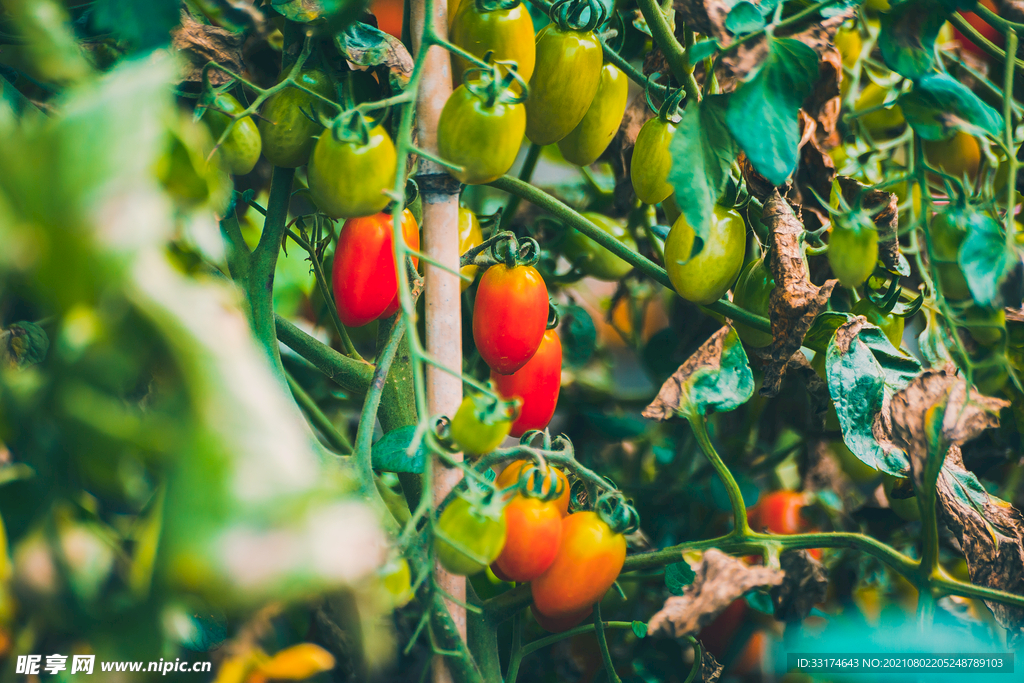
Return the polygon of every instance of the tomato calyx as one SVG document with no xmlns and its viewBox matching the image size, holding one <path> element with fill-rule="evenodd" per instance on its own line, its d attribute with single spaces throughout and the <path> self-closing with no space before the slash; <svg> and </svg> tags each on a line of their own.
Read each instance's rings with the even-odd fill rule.
<svg viewBox="0 0 1024 683">
<path fill-rule="evenodd" d="M 878 295 L 867 286 L 865 286 L 866 298 L 883 313 L 909 319 L 919 311 L 924 301 L 924 292 L 907 304 L 899 304 L 899 298 L 902 291 L 899 275 L 894 273 L 884 294 Z"/>
<path fill-rule="evenodd" d="M 521 0 L 473 0 L 478 12 L 483 13 L 498 11 L 507 11 L 513 9 L 521 4 Z"/>
<path fill-rule="evenodd" d="M 515 487 L 518 492 L 525 497 L 534 498 L 544 501 L 550 501 L 558 499 L 565 491 L 565 486 L 554 467 L 549 466 L 545 461 L 538 464 L 532 464 L 522 469 Z"/>
<path fill-rule="evenodd" d="M 518 72 L 518 63 L 510 60 L 492 60 L 493 52 L 487 51 L 483 61 L 490 65 L 486 67 L 472 67 L 463 72 L 463 83 L 468 91 L 482 102 L 490 110 L 498 104 L 514 105 L 525 102 L 528 98 L 528 87 L 526 82 Z M 505 66 L 504 71 L 498 66 Z"/>
<path fill-rule="evenodd" d="M 640 525 L 639 514 L 629 501 L 616 489 L 603 494 L 598 498 L 595 509 L 600 518 L 605 522 L 614 533 L 625 535 L 636 531 Z"/>
<path fill-rule="evenodd" d="M 485 240 L 479 245 L 468 250 L 460 257 L 460 267 L 475 265 L 485 269 L 498 264 L 503 264 L 510 269 L 520 266 L 534 266 L 540 259 L 541 250 L 537 241 L 530 237 L 518 238 L 510 231 L 502 231 Z"/>
<path fill-rule="evenodd" d="M 678 124 L 681 120 L 681 115 L 680 106 L 683 100 L 685 94 L 683 88 L 669 89 L 660 106 L 656 106 L 652 100 L 651 95 L 651 85 L 662 75 L 658 72 L 653 72 L 647 79 L 644 91 L 645 98 L 652 111 L 658 112 L 658 118 L 665 123 Z"/>
<path fill-rule="evenodd" d="M 564 31 L 591 32 L 603 23 L 607 17 L 607 11 L 604 5 L 598 0 L 557 0 L 551 7 L 549 13 L 550 19 L 554 22 Z"/>
<path fill-rule="evenodd" d="M 371 131 L 373 126 L 361 109 L 356 108 L 343 111 L 337 116 L 332 119 L 326 119 L 322 117 L 320 123 L 329 130 L 334 139 L 340 142 L 346 142 L 362 146 L 369 144 Z"/>
</svg>

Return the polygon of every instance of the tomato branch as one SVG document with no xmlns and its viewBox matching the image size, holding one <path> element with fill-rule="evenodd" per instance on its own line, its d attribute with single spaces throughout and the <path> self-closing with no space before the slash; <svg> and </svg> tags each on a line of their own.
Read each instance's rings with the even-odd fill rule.
<svg viewBox="0 0 1024 683">
<path fill-rule="evenodd" d="M 688 99 L 699 102 L 700 92 L 693 75 L 693 67 L 689 60 L 687 50 L 677 40 L 665 14 L 655 0 L 637 0 L 638 5 L 650 29 L 655 42 L 661 49 L 677 82 L 681 84 L 685 91 Z"/>
<path fill-rule="evenodd" d="M 958 12 L 949 15 L 949 22 L 959 30 L 962 34 L 988 54 L 1004 63 L 1013 61 L 1017 67 L 1024 67 L 1024 60 L 1015 57 L 1011 59 L 1007 52 L 995 45 L 970 24 L 960 13 Z M 981 16 L 981 10 L 989 11 L 979 3 L 973 10 Z M 1009 28 L 1013 31 L 1016 27 L 1011 26 L 996 26 L 1004 29 Z M 1000 19 L 998 23 L 1010 23 Z M 994 13 L 990 13 L 992 17 L 998 18 Z"/>
<path fill-rule="evenodd" d="M 369 387 L 375 367 L 364 361 L 357 361 L 340 353 L 307 334 L 280 315 L 275 315 L 274 319 L 277 338 L 346 391 L 360 396 L 364 395 Z"/>
<path fill-rule="evenodd" d="M 353 451 L 352 445 L 349 441 L 336 427 L 290 373 L 286 372 L 286 379 L 290 389 L 297 403 L 307 415 L 314 427 L 318 429 L 328 442 L 329 445 L 342 455 L 351 455 Z"/>
<path fill-rule="evenodd" d="M 506 676 L 505 683 L 515 683 L 522 658 L 536 651 L 565 639 L 595 631 L 597 625 L 592 623 L 580 626 L 533 641 L 523 646 L 519 650 L 512 652 Z M 604 621 L 600 623 L 604 629 L 632 629 L 633 622 L 615 621 Z"/>
</svg>

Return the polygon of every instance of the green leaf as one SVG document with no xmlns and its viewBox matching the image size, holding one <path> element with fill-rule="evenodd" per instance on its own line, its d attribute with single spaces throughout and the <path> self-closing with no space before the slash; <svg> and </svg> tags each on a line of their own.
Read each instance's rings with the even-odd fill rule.
<svg viewBox="0 0 1024 683">
<path fill-rule="evenodd" d="M 689 564 L 684 561 L 668 564 L 665 569 L 665 583 L 666 587 L 672 595 L 682 595 L 686 587 L 692 584 L 695 578 L 695 573 Z"/>
<path fill-rule="evenodd" d="M 690 57 L 691 63 L 695 64 L 711 56 L 719 50 L 719 45 L 716 39 L 712 38 L 696 42 L 690 50 Z"/>
<path fill-rule="evenodd" d="M 413 59 L 400 40 L 370 25 L 360 22 L 355 22 L 342 31 L 335 34 L 335 44 L 346 60 L 357 66 L 368 67 L 386 66 L 389 71 L 389 82 L 394 90 L 401 91 L 408 85 L 413 69 Z"/>
<path fill-rule="evenodd" d="M 744 596 L 746 603 L 753 609 L 767 615 L 774 615 L 774 606 L 770 597 L 767 592 L 755 590 L 748 593 Z"/>
<path fill-rule="evenodd" d="M 176 0 L 98 0 L 93 7 L 92 19 L 96 28 L 102 31 L 109 31 L 139 50 L 144 50 L 164 45 L 170 42 L 170 30 L 180 22 L 180 2 Z"/>
<path fill-rule="evenodd" d="M 735 330 L 730 328 L 723 341 L 720 367 L 716 370 L 707 367 L 698 369 L 690 378 L 689 399 L 699 411 L 705 415 L 710 407 L 718 412 L 730 411 L 745 403 L 753 395 L 754 383 L 747 356 Z"/>
<path fill-rule="evenodd" d="M 596 347 L 597 334 L 595 325 L 589 314 L 585 309 L 573 304 L 558 307 L 561 322 L 560 333 L 563 351 L 563 356 L 570 365 L 579 367 L 586 364 L 591 358 Z"/>
<path fill-rule="evenodd" d="M 11 325 L 7 330 L 0 331 L 0 361 L 5 360 L 16 367 L 23 368 L 44 361 L 49 348 L 49 339 L 45 331 L 38 325 L 32 322 L 22 321 Z"/>
<path fill-rule="evenodd" d="M 997 138 L 1003 129 L 1003 120 L 1001 115 L 960 82 L 943 73 L 930 73 L 919 79 L 912 90 L 901 95 L 898 100 L 907 121 L 922 138 L 929 140 L 941 140 L 949 137 L 959 129 L 975 136 L 990 135 Z"/>
<path fill-rule="evenodd" d="M 998 222 L 989 215 L 981 212 L 973 212 L 966 217 L 967 236 L 961 244 L 958 255 L 958 262 L 967 281 L 973 299 L 981 306 L 1002 308 L 1004 304 L 1000 292 L 1000 285 L 1021 263 L 1021 258 L 1016 249 L 1008 245 Z"/>
<path fill-rule="evenodd" d="M 785 38 L 770 40 L 768 55 L 757 73 L 730 95 L 725 121 L 734 138 L 747 155 L 755 169 L 775 185 L 782 185 L 794 170 L 798 159 L 799 129 L 797 112 L 818 77 L 818 58 L 813 49 L 794 39 Z"/>
<path fill-rule="evenodd" d="M 387 432 L 372 446 L 371 454 L 373 469 L 378 470 L 397 472 L 422 473 L 427 452 L 422 440 L 413 456 L 408 456 L 407 451 L 412 442 L 416 429 L 416 425 L 409 425 Z"/>
<path fill-rule="evenodd" d="M 765 26 L 765 20 L 758 8 L 755 5 L 745 0 L 738 3 L 729 11 L 724 24 L 726 29 L 734 35 L 741 35 L 754 32 L 759 30 Z"/>
<path fill-rule="evenodd" d="M 727 95 L 708 96 L 701 102 L 687 106 L 670 144 L 672 163 L 668 178 L 676 193 L 676 200 L 701 241 L 695 241 L 694 248 L 698 251 L 707 232 L 714 205 L 727 186 L 731 167 L 739 151 L 739 147 L 725 124 Z"/>
<path fill-rule="evenodd" d="M 845 312 L 831 311 L 824 311 L 816 317 L 804 339 L 803 345 L 819 353 L 825 353 L 832 338 L 837 330 L 852 318 L 851 314 Z"/>
<path fill-rule="evenodd" d="M 645 622 L 637 621 L 633 621 L 631 625 L 632 630 L 634 634 L 638 638 L 642 639 L 647 636 L 648 627 Z"/>
<path fill-rule="evenodd" d="M 894 6 L 890 12 L 879 14 L 881 26 L 878 42 L 884 62 L 894 71 L 908 78 L 917 79 L 931 70 L 938 33 L 945 20 L 945 15 L 940 5 L 932 0 L 915 1 L 911 0 Z"/>
</svg>

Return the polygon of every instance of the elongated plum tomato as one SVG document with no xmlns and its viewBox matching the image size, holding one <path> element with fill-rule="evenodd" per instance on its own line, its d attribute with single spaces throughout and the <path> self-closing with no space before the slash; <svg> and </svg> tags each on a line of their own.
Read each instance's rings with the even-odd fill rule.
<svg viewBox="0 0 1024 683">
<path fill-rule="evenodd" d="M 607 249 L 573 228 L 567 226 L 565 234 L 558 245 L 562 254 L 585 274 L 606 281 L 618 281 L 631 271 L 633 266 L 612 253 Z M 624 225 L 613 219 L 595 212 L 586 212 L 582 215 L 624 245 L 635 251 L 636 243 Z"/>
<path fill-rule="evenodd" d="M 555 143 L 570 133 L 583 119 L 595 97 L 601 80 L 603 53 L 600 42 L 593 32 L 566 31 L 561 29 L 555 21 L 542 28 L 536 37 L 536 67 L 529 85 L 529 97 L 526 103 L 527 119 L 526 135 L 534 144 L 543 145 Z"/>
<path fill-rule="evenodd" d="M 614 582 L 622 568 L 626 553 L 626 542 L 624 536 L 615 532 L 594 511 L 582 511 L 570 515 L 562 520 L 562 542 L 554 561 L 545 572 L 531 582 L 531 591 L 536 609 L 547 617 L 560 618 L 579 613 L 600 600 Z"/>
<path fill-rule="evenodd" d="M 477 349 L 483 359 L 494 372 L 508 376 L 523 367 L 534 355 L 541 343 L 548 319 L 548 293 L 543 279 L 535 267 L 523 265 L 509 268 L 504 264 L 498 264 L 489 268 L 480 279 L 474 304 L 473 335 Z"/>
<path fill-rule="evenodd" d="M 462 167 L 462 170 L 450 170 L 452 175 L 466 184 L 480 184 L 493 181 L 505 174 L 513 164 L 520 148 L 526 125 L 526 112 L 523 104 L 502 102 L 500 98 L 492 103 L 486 102 L 469 90 L 464 83 L 454 90 L 442 110 L 438 124 L 438 150 L 443 158 Z"/>
<path fill-rule="evenodd" d="M 926 162 L 931 166 L 958 179 L 966 178 L 973 183 L 977 177 L 981 159 L 981 151 L 978 141 L 971 135 L 962 131 L 958 131 L 948 140 L 924 140 L 922 144 Z"/>
<path fill-rule="evenodd" d="M 459 247 L 460 255 L 464 254 L 472 248 L 479 246 L 483 241 L 481 225 L 475 214 L 470 210 L 460 206 L 458 214 L 459 228 Z M 460 287 L 463 292 L 470 286 L 477 273 L 479 267 L 475 265 L 468 265 L 460 268 L 460 273 L 471 280 L 460 280 Z"/>
<path fill-rule="evenodd" d="M 880 328 L 888 340 L 897 348 L 901 346 L 904 329 L 904 319 L 890 312 L 886 312 L 882 310 L 867 298 L 863 298 L 854 304 L 850 312 L 856 315 L 864 316 L 868 322 Z"/>
<path fill-rule="evenodd" d="M 394 258 L 392 216 L 381 213 L 373 216 L 350 219 L 343 225 L 335 252 L 332 270 L 332 282 L 337 310 L 343 324 L 350 327 L 362 326 L 381 316 L 397 296 L 397 271 Z M 418 226 L 407 208 L 402 215 L 402 229 L 407 245 L 419 245 Z"/>
<path fill-rule="evenodd" d="M 504 515 L 494 515 L 489 511 L 474 506 L 468 501 L 460 497 L 453 500 L 441 514 L 438 520 L 438 527 L 444 535 L 479 558 L 487 561 L 484 565 L 458 548 L 439 537 L 435 537 L 435 555 L 445 569 L 456 575 L 469 576 L 482 570 L 498 557 L 505 542 L 506 530 Z"/>
<path fill-rule="evenodd" d="M 711 218 L 707 237 L 700 252 L 691 258 L 695 235 L 684 214 L 680 215 L 669 232 L 664 251 L 666 267 L 670 280 L 679 295 L 692 302 L 704 305 L 717 301 L 731 286 L 742 268 L 745 249 L 746 231 L 744 221 L 738 212 L 716 205 Z"/>
<path fill-rule="evenodd" d="M 414 250 L 419 251 L 420 247 L 420 238 L 418 226 L 410 211 L 407 209 L 403 212 L 402 225 L 403 235 L 407 246 Z M 378 318 L 383 319 L 387 318 L 395 314 L 401 306 L 401 302 L 397 288 L 397 269 L 396 272 L 396 292 L 391 302 Z M 413 255 L 411 258 L 414 269 L 419 267 L 418 257 Z"/>
<path fill-rule="evenodd" d="M 495 486 L 502 489 L 507 489 L 517 484 L 524 468 L 532 464 L 531 460 L 517 460 L 506 466 L 496 477 Z M 562 517 L 567 516 L 570 498 L 570 487 L 566 475 L 559 469 L 553 468 L 559 483 L 555 485 L 563 490 L 555 501 Z M 542 485 L 542 493 L 546 494 L 549 490 L 550 485 L 546 480 Z"/>
<path fill-rule="evenodd" d="M 803 533 L 812 531 L 812 525 L 802 511 L 808 500 L 805 493 L 781 490 L 768 493 L 762 496 L 756 505 L 748 509 L 748 520 L 752 529 L 756 531 L 766 530 L 770 533 L 788 535 Z M 820 560 L 821 554 L 819 549 L 811 549 L 810 553 Z"/>
<path fill-rule="evenodd" d="M 508 400 L 517 397 L 523 400 L 519 415 L 513 423 L 510 433 L 515 438 L 532 429 L 542 430 L 546 428 L 554 414 L 560 389 L 562 352 L 561 342 L 554 330 L 547 330 L 536 353 L 521 369 L 510 375 L 503 375 L 492 371 L 491 378 L 499 394 Z"/>
<path fill-rule="evenodd" d="M 323 131 L 323 126 L 308 117 L 325 110 L 325 105 L 310 94 L 296 88 L 289 87 L 271 96 L 263 106 L 258 126 L 263 146 L 263 153 L 271 164 L 282 167 L 295 168 L 306 164 L 316 142 L 315 137 Z M 297 79 L 299 84 L 329 99 L 334 97 L 334 87 L 327 75 L 317 69 L 301 72 Z"/>
<path fill-rule="evenodd" d="M 733 302 L 739 307 L 763 317 L 768 317 L 769 313 L 771 292 L 775 286 L 774 278 L 763 256 L 751 262 L 742 270 L 735 284 Z M 752 347 L 764 347 L 771 344 L 773 337 L 771 333 L 757 330 L 737 321 L 734 325 L 741 339 Z"/>
<path fill-rule="evenodd" d="M 319 209 L 333 218 L 348 218 L 374 215 L 384 209 L 390 200 L 383 191 L 394 186 L 396 173 L 397 155 L 393 142 L 383 127 L 377 126 L 370 131 L 366 145 L 359 141 L 337 140 L 329 131 L 321 135 L 310 158 L 307 171 L 309 188 Z"/>
<path fill-rule="evenodd" d="M 526 5 L 522 1 L 509 9 L 482 10 L 475 0 L 466 0 L 459 5 L 450 26 L 450 38 L 453 43 L 482 60 L 490 50 L 493 61 L 511 61 L 516 63 L 518 73 L 524 82 L 529 82 L 534 72 L 536 57 L 533 23 Z M 459 84 L 464 73 L 471 65 L 460 56 L 452 55 L 454 81 Z"/>
<path fill-rule="evenodd" d="M 508 434 L 511 427 L 511 420 L 501 419 L 501 415 L 488 415 L 486 411 L 482 411 L 478 399 L 468 395 L 462 402 L 451 422 L 450 433 L 457 446 L 467 455 L 479 455 L 490 452 L 497 448 Z"/>
<path fill-rule="evenodd" d="M 542 574 L 554 560 L 560 544 L 562 531 L 562 515 L 555 501 L 547 501 L 518 494 L 505 506 L 506 541 L 501 553 L 495 562 L 504 575 L 517 582 L 527 582 Z"/>
<path fill-rule="evenodd" d="M 593 606 L 589 606 L 580 612 L 559 618 L 548 617 L 537 610 L 536 606 L 531 605 L 531 612 L 536 622 L 545 630 L 552 633 L 560 633 L 568 630 L 580 624 L 593 613 Z"/>
<path fill-rule="evenodd" d="M 878 257 L 877 231 L 868 227 L 857 229 L 846 227 L 834 222 L 830 235 L 828 247 L 828 259 L 833 273 L 844 287 L 856 288 L 863 284 L 874 271 Z"/>
<path fill-rule="evenodd" d="M 645 204 L 657 204 L 667 199 L 673 193 L 673 188 L 668 182 L 668 176 L 671 166 L 671 155 L 668 146 L 677 127 L 674 123 L 655 117 L 644 124 L 637 137 L 631 162 L 630 175 L 635 194 Z"/>
<path fill-rule="evenodd" d="M 578 166 L 586 166 L 595 162 L 609 145 L 619 128 L 626 108 L 628 92 L 628 79 L 620 69 L 611 63 L 605 63 L 602 68 L 600 82 L 596 95 L 582 120 L 568 135 L 557 143 L 565 159 Z"/>
<path fill-rule="evenodd" d="M 252 171 L 260 156 L 262 145 L 258 129 L 250 116 L 238 119 L 224 142 L 217 150 L 217 154 L 228 171 L 235 175 L 244 175 Z M 219 94 L 214 103 L 206 109 L 202 119 L 208 127 L 215 143 L 223 133 L 232 118 L 226 114 L 237 115 L 245 110 L 234 97 L 226 93 Z"/>
</svg>

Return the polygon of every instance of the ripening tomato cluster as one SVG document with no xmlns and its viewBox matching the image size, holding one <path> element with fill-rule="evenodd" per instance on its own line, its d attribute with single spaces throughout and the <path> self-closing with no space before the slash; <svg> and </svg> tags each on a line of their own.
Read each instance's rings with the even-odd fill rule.
<svg viewBox="0 0 1024 683">
<path fill-rule="evenodd" d="M 510 463 L 497 477 L 494 485 L 504 493 L 501 500 L 485 505 L 475 505 L 465 498 L 457 497 L 441 513 L 437 525 L 440 534 L 435 542 L 435 552 L 439 561 L 449 572 L 468 576 L 484 570 L 486 562 L 497 577 L 503 581 L 530 582 L 533 599 L 533 611 L 538 622 L 549 631 L 567 630 L 585 619 L 614 582 L 622 568 L 626 553 L 625 537 L 611 526 L 598 511 L 585 510 L 569 513 L 569 483 L 564 473 L 552 467 L 546 473 L 526 459 Z"/>
</svg>

